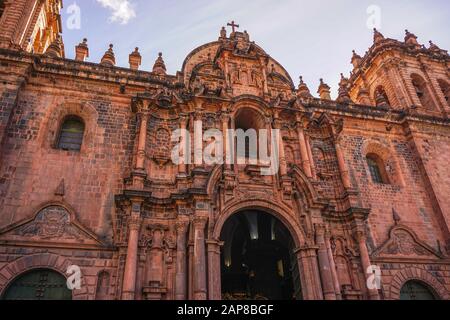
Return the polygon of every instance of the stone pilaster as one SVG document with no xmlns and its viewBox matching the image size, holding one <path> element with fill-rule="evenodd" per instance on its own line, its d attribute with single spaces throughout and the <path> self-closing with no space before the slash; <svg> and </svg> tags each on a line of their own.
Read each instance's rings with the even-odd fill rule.
<svg viewBox="0 0 450 320">
<path fill-rule="evenodd" d="M 208 300 L 221 300 L 221 294 L 222 296 L 221 287 L 221 270 L 220 249 L 223 244 L 222 242 L 215 240 L 206 240 L 208 255 Z"/>
<path fill-rule="evenodd" d="M 363 277 L 367 280 L 367 272 L 372 264 L 369 255 L 366 243 L 366 236 L 364 231 L 358 230 L 354 231 L 354 236 L 357 242 L 359 248 L 361 261 L 362 266 L 365 277 Z M 380 300 L 380 297 L 377 289 L 371 289 L 367 288 L 370 300 Z"/>
<path fill-rule="evenodd" d="M 316 225 L 316 241 L 318 248 L 318 259 L 320 271 L 322 282 L 322 286 L 325 300 L 336 300 L 336 297 L 334 283 L 332 275 L 328 252 L 325 239 L 325 226 L 321 225 Z"/>
<path fill-rule="evenodd" d="M 187 259 L 186 255 L 187 249 L 187 234 L 189 222 L 187 221 L 180 221 L 176 223 L 177 239 L 177 246 L 176 257 L 177 261 L 176 266 L 176 281 L 175 296 L 176 300 L 187 300 Z"/>
<path fill-rule="evenodd" d="M 308 178 L 312 178 L 312 172 L 311 165 L 310 152 L 308 152 L 308 147 L 306 141 L 302 124 L 301 119 L 298 115 L 297 120 L 297 132 L 300 145 L 300 149 L 302 161 L 302 166 L 305 173 Z"/>
<path fill-rule="evenodd" d="M 196 216 L 193 221 L 194 231 L 194 257 L 193 255 L 194 263 L 194 300 L 207 300 L 207 286 L 206 263 L 205 233 L 207 221 L 207 217 L 203 216 Z"/>
<path fill-rule="evenodd" d="M 123 281 L 122 300 L 134 300 L 135 296 L 136 281 L 137 267 L 138 255 L 139 235 L 142 221 L 140 215 L 141 203 L 132 203 L 132 215 L 130 219 L 128 228 L 129 228 L 127 252 L 124 275 Z"/>
</svg>

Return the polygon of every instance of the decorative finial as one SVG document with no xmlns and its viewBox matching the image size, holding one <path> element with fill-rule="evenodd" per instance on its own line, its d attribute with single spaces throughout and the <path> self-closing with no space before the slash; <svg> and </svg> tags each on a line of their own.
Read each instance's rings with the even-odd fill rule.
<svg viewBox="0 0 450 320">
<path fill-rule="evenodd" d="M 300 84 L 304 84 L 303 77 L 304 76 L 299 76 Z"/>
<path fill-rule="evenodd" d="M 220 32 L 220 38 L 225 39 L 227 36 L 227 32 L 225 27 L 223 26 Z"/>
<path fill-rule="evenodd" d="M 400 223 L 401 219 L 401 218 L 394 208 L 392 208 L 393 215 L 393 219 L 395 223 L 395 225 L 398 225 Z"/>
<path fill-rule="evenodd" d="M 159 75 L 165 75 L 166 73 L 166 68 L 165 63 L 162 57 L 163 56 L 162 52 L 158 52 L 158 57 L 153 67 L 153 72 Z"/>
<path fill-rule="evenodd" d="M 129 55 L 129 59 L 130 69 L 134 70 L 138 70 L 140 65 L 141 65 L 142 58 L 139 52 L 139 48 L 137 46 L 134 51 Z"/>
<path fill-rule="evenodd" d="M 115 65 L 116 61 L 115 62 L 115 57 L 113 49 L 113 44 L 111 44 L 110 43 L 109 48 L 105 53 L 101 61 L 101 64 L 105 66 L 109 66 L 110 67 Z"/>
</svg>

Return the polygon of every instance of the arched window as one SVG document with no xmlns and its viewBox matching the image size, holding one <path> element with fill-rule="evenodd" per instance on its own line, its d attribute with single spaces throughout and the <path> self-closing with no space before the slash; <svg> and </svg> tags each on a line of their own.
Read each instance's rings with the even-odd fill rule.
<svg viewBox="0 0 450 320">
<path fill-rule="evenodd" d="M 110 299 L 109 295 L 110 281 L 110 276 L 108 272 L 104 271 L 103 271 L 99 273 L 97 283 L 96 300 L 108 300 Z"/>
<path fill-rule="evenodd" d="M 248 108 L 244 108 L 238 112 L 236 116 L 235 123 L 236 134 L 241 133 L 236 136 L 235 142 L 236 150 L 236 155 L 239 163 L 246 162 L 253 164 L 258 162 L 259 144 L 259 130 L 265 129 L 264 120 L 260 114 L 252 109 Z"/>
<path fill-rule="evenodd" d="M 431 288 L 425 284 L 421 282 L 417 281 L 409 281 L 402 287 L 400 295 L 400 300 L 416 300 L 420 301 L 427 300 L 437 300 L 436 296 Z"/>
<path fill-rule="evenodd" d="M 432 109 L 434 107 L 434 103 L 433 102 L 432 97 L 428 89 L 428 87 L 424 79 L 420 76 L 416 74 L 412 74 L 414 75 L 411 75 L 412 83 L 416 93 L 423 107 Z"/>
<path fill-rule="evenodd" d="M 378 155 L 374 154 L 368 154 L 366 158 L 369 169 L 372 179 L 373 182 L 379 184 L 389 184 L 389 181 L 388 176 L 386 172 L 385 166 L 382 160 Z"/>
<path fill-rule="evenodd" d="M 58 143 L 57 145 L 58 149 L 70 151 L 80 151 L 82 145 L 85 127 L 84 123 L 79 117 L 73 116 L 68 116 L 64 121 L 62 125 L 60 130 Z"/>
<path fill-rule="evenodd" d="M 439 79 L 438 82 L 445 99 L 447 102 L 448 104 L 449 102 L 450 90 L 450 86 L 446 81 Z"/>
<path fill-rule="evenodd" d="M 389 106 L 391 105 L 389 99 L 385 90 L 382 86 L 378 86 L 375 91 L 375 97 L 376 106 Z"/>
<path fill-rule="evenodd" d="M 6 291 L 3 297 L 4 300 L 72 300 L 72 292 L 67 288 L 66 279 L 64 276 L 50 269 L 39 269 L 37 270 L 33 270 L 22 275 L 12 282 Z"/>
</svg>

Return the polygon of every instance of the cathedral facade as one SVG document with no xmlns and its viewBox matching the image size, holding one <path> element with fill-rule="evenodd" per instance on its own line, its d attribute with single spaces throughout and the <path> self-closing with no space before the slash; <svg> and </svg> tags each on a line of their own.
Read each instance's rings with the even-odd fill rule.
<svg viewBox="0 0 450 320">
<path fill-rule="evenodd" d="M 202 45 L 189 53 L 177 75 L 168 75 L 162 54 L 158 56 L 151 72 L 140 70 L 141 58 L 138 48 L 129 55 L 129 68 L 117 67 L 112 44 L 99 63 L 85 62 L 90 52 L 86 38 L 75 48 L 76 58 L 66 59 L 62 37 L 61 0 L 5 0 L 0 5 L 0 299 L 193 300 L 267 300 L 347 300 L 450 299 L 450 101 L 449 54 L 432 42 L 424 47 L 409 30 L 402 41 L 386 38 L 374 29 L 374 43 L 363 57 L 354 52 L 351 60 L 354 67 L 349 77 L 342 76 L 337 100 L 332 100 L 329 87 L 322 79 L 315 98 L 301 78 L 297 88 L 288 72 L 234 23 L 220 30 L 218 40 Z M 268 164 L 245 155 L 242 162 L 227 153 L 236 147 L 236 138 L 225 133 L 238 129 L 280 133 L 278 137 L 254 148 L 273 152 L 273 144 L 277 144 L 278 171 L 270 175 L 261 174 Z M 223 149 L 212 152 L 231 159 L 213 165 L 198 161 L 173 162 L 174 149 L 186 159 L 195 157 L 217 139 L 201 137 L 206 131 L 223 133 Z M 180 130 L 181 136 L 173 140 L 173 132 Z M 200 134 L 200 144 L 193 141 Z M 244 141 L 246 150 L 253 147 Z"/>
</svg>

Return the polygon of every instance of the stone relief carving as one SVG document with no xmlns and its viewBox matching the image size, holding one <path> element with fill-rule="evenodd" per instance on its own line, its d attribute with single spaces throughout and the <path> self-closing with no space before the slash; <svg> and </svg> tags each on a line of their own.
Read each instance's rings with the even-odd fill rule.
<svg viewBox="0 0 450 320">
<path fill-rule="evenodd" d="M 20 227 L 14 231 L 14 235 L 26 237 L 37 237 L 48 240 L 61 239 L 79 240 L 85 237 L 81 231 L 71 223 L 70 214 L 66 209 L 60 206 L 50 206 L 40 211 L 33 221 L 25 225 Z"/>
<path fill-rule="evenodd" d="M 375 251 L 373 255 L 377 257 L 380 256 L 401 256 L 399 257 L 411 256 L 427 258 L 439 257 L 439 254 L 435 252 L 432 248 L 418 240 L 416 236 L 412 232 L 407 229 L 400 226 L 396 226 L 391 231 L 389 240 L 383 244 L 380 248 Z"/>
</svg>

